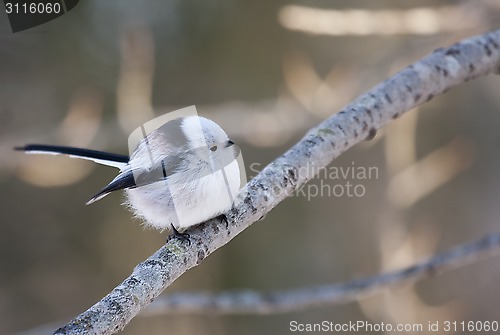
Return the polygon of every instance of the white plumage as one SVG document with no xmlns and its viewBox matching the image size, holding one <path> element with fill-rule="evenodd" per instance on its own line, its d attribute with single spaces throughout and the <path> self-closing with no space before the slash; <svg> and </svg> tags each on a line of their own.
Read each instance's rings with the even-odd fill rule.
<svg viewBox="0 0 500 335">
<path fill-rule="evenodd" d="M 124 189 L 128 198 L 126 203 L 136 216 L 144 220 L 146 225 L 162 230 L 168 229 L 172 226 L 177 230 L 182 230 L 222 214 L 229 209 L 240 187 L 240 169 L 237 161 L 238 149 L 219 125 L 212 121 L 198 116 L 190 116 L 169 121 L 153 131 L 143 139 L 130 157 L 79 148 L 39 145 L 29 145 L 16 149 L 31 153 L 65 154 L 74 157 L 92 160 L 98 163 L 119 168 L 120 172 L 108 185 L 87 202 L 89 204 L 101 199 L 113 191 Z"/>
</svg>

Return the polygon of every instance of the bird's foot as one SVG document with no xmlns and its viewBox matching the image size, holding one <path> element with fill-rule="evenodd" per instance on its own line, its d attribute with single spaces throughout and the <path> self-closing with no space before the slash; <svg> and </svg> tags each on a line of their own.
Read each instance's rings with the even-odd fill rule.
<svg viewBox="0 0 500 335">
<path fill-rule="evenodd" d="M 225 223 L 226 227 L 227 230 L 228 226 L 228 220 L 226 215 L 224 214 L 222 214 L 216 217 L 219 221 L 220 220 Z"/>
<path fill-rule="evenodd" d="M 171 226 L 173 233 L 167 237 L 167 242 L 169 242 L 172 238 L 176 238 L 182 242 L 187 242 L 189 246 L 191 243 L 190 239 L 190 235 L 187 233 L 182 233 L 177 230 L 173 224 L 171 224 Z"/>
</svg>

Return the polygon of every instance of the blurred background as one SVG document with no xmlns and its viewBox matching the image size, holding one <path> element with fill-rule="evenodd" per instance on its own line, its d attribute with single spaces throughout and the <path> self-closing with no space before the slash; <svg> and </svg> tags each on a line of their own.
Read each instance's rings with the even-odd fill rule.
<svg viewBox="0 0 500 335">
<path fill-rule="evenodd" d="M 115 169 L 63 157 L 26 155 L 11 149 L 31 142 L 77 146 L 128 154 L 127 139 L 130 132 L 147 120 L 182 107 L 196 105 L 199 113 L 218 122 L 242 148 L 249 179 L 298 140 L 312 127 L 376 84 L 439 47 L 500 27 L 500 3 L 494 0 L 462 1 L 241 1 L 91 0 L 80 3 L 66 15 L 39 27 L 12 34 L 5 13 L 0 14 L 0 334 L 35 334 L 40 330 L 55 329 L 91 306 L 129 275 L 135 265 L 156 251 L 165 242 L 166 234 L 144 229 L 121 204 L 124 195 L 116 193 L 88 207 L 83 204 L 115 175 Z M 379 132 L 374 140 L 358 145 L 333 162 L 328 171 L 371 169 L 368 177 L 323 174 L 276 208 L 263 221 L 258 222 L 176 281 L 166 292 L 216 292 L 241 289 L 273 291 L 340 282 L 401 268 L 498 230 L 500 183 L 498 149 L 500 145 L 500 77 L 489 76 L 460 85 L 405 115 Z M 497 320 L 500 307 L 500 257 L 488 258 L 415 284 L 395 287 L 350 303 L 275 315 L 184 315 L 136 316 L 122 334 L 223 334 L 288 333 L 291 319 L 303 323 L 330 321 L 337 323 L 364 320 L 375 323 L 424 323 L 448 320 Z M 347 183 L 357 187 L 358 194 L 347 196 Z"/>
</svg>

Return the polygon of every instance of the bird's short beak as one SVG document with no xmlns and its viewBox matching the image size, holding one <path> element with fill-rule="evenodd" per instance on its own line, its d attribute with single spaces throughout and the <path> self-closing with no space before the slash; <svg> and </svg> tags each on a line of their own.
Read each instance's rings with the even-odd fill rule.
<svg viewBox="0 0 500 335">
<path fill-rule="evenodd" d="M 234 145 L 234 142 L 230 140 L 228 140 L 225 146 L 226 148 L 231 146 Z"/>
</svg>

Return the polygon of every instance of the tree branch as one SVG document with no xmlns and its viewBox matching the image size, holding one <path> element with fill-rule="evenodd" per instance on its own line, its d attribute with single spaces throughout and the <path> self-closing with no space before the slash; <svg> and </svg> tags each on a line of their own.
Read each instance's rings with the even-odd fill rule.
<svg viewBox="0 0 500 335">
<path fill-rule="evenodd" d="M 327 305 L 333 305 L 353 301 L 366 296 L 374 294 L 395 284 L 411 283 L 428 275 L 436 275 L 462 266 L 477 260 L 484 256 L 500 252 L 500 233 L 494 233 L 474 242 L 459 246 L 447 252 L 442 253 L 403 269 L 369 277 L 353 280 L 340 284 L 324 285 L 278 292 L 265 293 L 249 290 L 233 291 L 214 294 L 192 293 L 175 293 L 158 298 L 142 312 L 140 316 L 151 316 L 178 313 L 221 314 L 267 314 L 282 313 Z"/>
<path fill-rule="evenodd" d="M 405 112 L 460 83 L 491 73 L 500 72 L 500 29 L 486 34 L 468 39 L 445 49 L 439 49 L 420 61 L 406 68 L 361 96 L 352 103 L 308 132 L 305 137 L 288 151 L 265 168 L 241 190 L 232 208 L 227 214 L 228 224 L 215 220 L 210 220 L 189 231 L 191 238 L 191 245 L 183 244 L 176 239 L 170 241 L 149 258 L 135 267 L 131 275 L 101 300 L 63 327 L 57 330 L 54 334 L 110 334 L 122 330 L 128 322 L 187 270 L 199 264 L 210 254 L 227 243 L 238 234 L 267 213 L 303 184 L 312 178 L 319 169 L 328 165 L 332 160 L 357 143 L 373 136 L 378 129 Z"/>
</svg>

